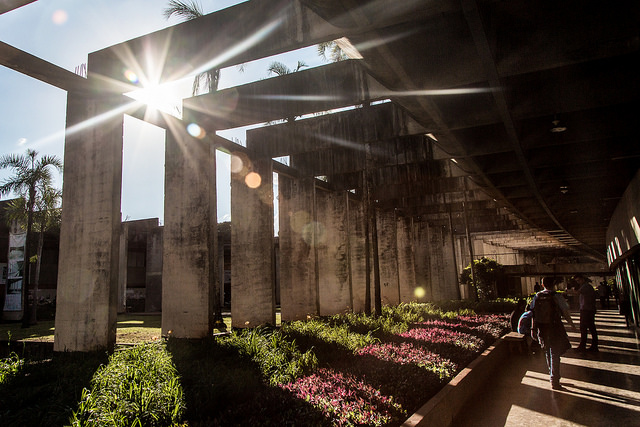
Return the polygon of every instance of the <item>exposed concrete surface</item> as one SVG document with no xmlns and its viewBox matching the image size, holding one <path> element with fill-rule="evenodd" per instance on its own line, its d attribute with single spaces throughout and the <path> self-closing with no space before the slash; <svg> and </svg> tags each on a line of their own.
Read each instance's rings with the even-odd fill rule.
<svg viewBox="0 0 640 427">
<path fill-rule="evenodd" d="M 352 292 L 352 302 L 354 312 L 365 312 L 366 283 L 366 256 L 364 206 L 362 202 L 351 197 L 348 199 L 349 243 L 350 268 Z M 371 283 L 374 283 L 372 278 Z"/>
<path fill-rule="evenodd" d="M 275 301 L 273 241 L 274 228 L 273 197 L 273 172 L 271 159 L 253 160 L 243 157 L 243 171 L 232 174 L 231 193 L 232 234 L 231 261 L 232 327 L 252 327 L 264 324 L 275 324 Z M 260 181 L 256 188 L 249 187 L 256 185 L 258 177 Z"/>
<path fill-rule="evenodd" d="M 396 225 L 395 211 L 378 211 L 376 215 L 378 236 L 378 252 L 380 271 L 381 301 L 383 305 L 396 305 L 400 302 L 399 297 L 398 268 Z"/>
<path fill-rule="evenodd" d="M 348 237 L 346 192 L 329 192 L 316 190 L 316 207 L 317 211 L 316 232 L 316 237 L 318 264 L 318 286 L 320 315 L 324 316 L 343 313 L 351 308 L 351 291 L 349 287 L 349 279 L 347 241 Z"/>
<path fill-rule="evenodd" d="M 215 157 L 208 143 L 188 136 L 183 133 L 166 132 L 165 178 L 165 219 L 163 243 L 162 290 L 162 335 L 170 334 L 178 338 L 204 338 L 211 330 L 210 319 L 212 295 L 210 276 L 213 265 L 213 255 L 217 249 L 213 240 L 217 230 L 209 219 L 215 216 L 215 211 L 211 212 L 211 205 L 215 206 L 215 162 Z"/>
<path fill-rule="evenodd" d="M 103 121 L 101 126 L 77 128 L 75 132 L 67 131 L 64 156 L 65 164 L 63 190 L 64 196 L 62 212 L 55 334 L 55 351 L 91 351 L 112 348 L 115 343 L 117 309 L 122 162 L 122 150 L 123 114 L 116 115 Z M 74 93 L 68 93 L 67 124 L 69 128 L 94 118 L 120 105 L 122 101 L 121 97 L 91 99 Z"/>
<path fill-rule="evenodd" d="M 283 321 L 300 320 L 318 314 L 318 297 L 316 275 L 316 249 L 313 243 L 314 187 L 313 178 L 293 179 L 280 174 L 278 179 L 280 220 L 279 233 L 280 265 L 280 287 L 281 317 Z"/>
</svg>

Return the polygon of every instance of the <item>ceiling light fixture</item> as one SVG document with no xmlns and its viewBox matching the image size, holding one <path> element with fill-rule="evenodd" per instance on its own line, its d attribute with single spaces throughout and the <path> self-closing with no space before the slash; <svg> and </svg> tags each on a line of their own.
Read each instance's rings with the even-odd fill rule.
<svg viewBox="0 0 640 427">
<path fill-rule="evenodd" d="M 560 185 L 560 191 L 562 194 L 566 194 L 568 192 L 568 188 L 570 188 L 566 185 L 562 185 L 561 187 Z"/>
</svg>

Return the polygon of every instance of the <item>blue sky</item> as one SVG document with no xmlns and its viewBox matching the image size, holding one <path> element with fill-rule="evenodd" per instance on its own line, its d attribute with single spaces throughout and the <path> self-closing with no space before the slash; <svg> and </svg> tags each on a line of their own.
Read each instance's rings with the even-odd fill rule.
<svg viewBox="0 0 640 427">
<path fill-rule="evenodd" d="M 70 71 L 87 62 L 88 53 L 179 23 L 178 19 L 165 20 L 162 13 L 169 0 L 40 0 L 0 16 L 0 40 Z M 0 66 L 0 154 L 14 153 L 23 154 L 29 149 L 63 158 L 66 102 L 66 92 Z M 164 134 L 162 130 L 125 116 L 124 140 L 122 212 L 123 219 L 163 218 Z M 222 70 L 220 88 L 228 87 L 268 77 L 267 68 L 273 58 L 246 64 L 244 73 L 234 67 Z M 218 157 L 218 221 L 228 220 L 230 216 L 229 199 L 229 158 L 222 153 Z M 299 59 L 312 66 L 322 65 L 322 61 L 312 47 L 276 58 L 293 69 Z M 238 0 L 200 0 L 204 12 L 209 13 L 242 2 Z M 180 87 L 184 97 L 189 96 L 192 81 L 188 79 Z M 243 132 L 239 131 L 222 135 L 243 139 Z M 10 171 L 0 171 L 0 180 L 5 180 Z M 62 176 L 55 185 L 62 188 Z"/>
</svg>

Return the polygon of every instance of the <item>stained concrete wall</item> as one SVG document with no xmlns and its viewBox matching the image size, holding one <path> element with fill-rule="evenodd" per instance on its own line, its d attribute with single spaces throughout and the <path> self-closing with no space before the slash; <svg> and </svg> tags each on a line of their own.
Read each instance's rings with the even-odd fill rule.
<svg viewBox="0 0 640 427">
<path fill-rule="evenodd" d="M 116 115 L 101 121 L 99 125 L 77 128 L 75 132 L 67 132 L 65 141 L 62 222 L 60 236 L 60 259 L 59 263 L 54 351 L 95 351 L 113 348 L 115 341 L 117 314 L 122 158 L 123 115 Z M 123 100 L 119 97 L 95 99 L 69 92 L 67 108 L 67 127 L 69 128 L 108 112 L 120 105 Z"/>
<path fill-rule="evenodd" d="M 231 258 L 231 303 L 232 327 L 253 327 L 262 324 L 275 324 L 275 294 L 273 260 L 273 216 L 273 172 L 271 159 L 257 160 L 252 161 L 247 157 L 243 157 L 243 168 L 242 172 L 232 174 L 231 193 L 232 239 Z M 261 181 L 256 188 L 249 187 L 255 185 L 258 176 Z"/>
<path fill-rule="evenodd" d="M 314 178 L 294 179 L 280 174 L 278 178 L 279 200 L 279 238 L 280 258 L 279 256 L 281 317 L 283 321 L 300 320 L 319 314 L 316 261 L 316 249 L 314 243 Z"/>
<path fill-rule="evenodd" d="M 208 142 L 192 138 L 185 133 L 167 132 L 165 153 L 165 194 L 162 279 L 162 334 L 182 338 L 201 338 L 207 336 L 212 330 L 212 302 L 213 294 L 211 277 L 213 273 L 217 233 L 215 203 L 215 152 Z"/>
<path fill-rule="evenodd" d="M 381 299 L 383 305 L 397 305 L 400 301 L 399 293 L 398 270 L 397 241 L 397 231 L 395 211 L 378 211 L 376 215 L 378 236 L 378 255 L 380 270 L 380 277 Z"/>
<path fill-rule="evenodd" d="M 366 244 L 364 204 L 360 201 L 350 197 L 348 200 L 348 225 L 350 272 L 352 291 L 352 306 L 354 312 L 365 312 L 366 278 L 367 273 L 366 268 Z"/>
<path fill-rule="evenodd" d="M 318 292 L 320 311 L 321 316 L 343 313 L 351 309 L 351 290 L 349 286 L 347 208 L 347 196 L 345 192 L 330 192 L 316 189 L 316 233 L 318 280 Z"/>
<path fill-rule="evenodd" d="M 429 228 L 427 222 L 416 221 L 413 226 L 414 268 L 416 279 L 416 287 L 422 288 L 425 295 L 417 300 L 421 302 L 433 301 L 433 294 L 431 274 L 429 244 L 428 245 L 429 233 Z"/>
<path fill-rule="evenodd" d="M 398 264 L 398 277 L 400 302 L 408 302 L 417 300 L 416 292 L 416 280 L 415 257 L 413 246 L 413 222 L 411 218 L 397 216 L 396 223 L 397 258 Z"/>
</svg>

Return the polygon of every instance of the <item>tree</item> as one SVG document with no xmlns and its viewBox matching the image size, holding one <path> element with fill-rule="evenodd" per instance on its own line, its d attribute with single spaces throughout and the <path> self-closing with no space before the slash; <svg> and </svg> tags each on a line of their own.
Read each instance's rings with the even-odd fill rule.
<svg viewBox="0 0 640 427">
<path fill-rule="evenodd" d="M 36 297 L 38 293 L 45 231 L 59 230 L 61 222 L 61 209 L 60 205 L 62 197 L 62 192 L 58 189 L 49 186 L 45 184 L 36 196 L 36 201 L 34 205 L 33 222 L 33 230 L 39 234 L 36 255 L 30 257 L 30 264 L 33 264 L 35 259 L 35 273 L 33 277 L 32 291 Z M 9 222 L 16 222 L 24 227 L 27 222 L 28 211 L 26 200 L 22 197 L 12 200 L 6 208 L 7 218 Z M 37 323 L 37 303 L 33 305 L 30 315 L 30 323 L 33 324 Z"/>
<path fill-rule="evenodd" d="M 336 41 L 328 41 L 326 42 L 322 42 L 317 45 L 317 51 L 319 56 L 325 61 L 338 62 L 349 58 Z"/>
<path fill-rule="evenodd" d="M 174 16 L 187 20 L 191 20 L 204 16 L 202 6 L 194 0 L 188 1 L 174 0 L 170 0 L 167 7 L 162 11 L 166 20 Z M 197 75 L 194 80 L 192 90 L 193 96 L 203 93 L 217 91 L 219 82 L 220 72 L 220 68 L 209 70 Z"/>
<path fill-rule="evenodd" d="M 473 270 L 475 270 L 476 280 L 476 291 L 479 299 L 484 301 L 496 297 L 496 282 L 502 273 L 503 266 L 495 260 L 483 257 L 481 259 L 473 261 Z M 460 278 L 460 283 L 468 285 L 473 285 L 472 267 L 470 263 L 462 272 Z"/>
<path fill-rule="evenodd" d="M 6 179 L 0 186 L 0 195 L 6 195 L 12 193 L 19 195 L 25 202 L 24 204 L 27 218 L 26 239 L 26 245 L 23 276 L 23 292 L 24 306 L 22 326 L 25 327 L 29 326 L 31 319 L 28 294 L 30 273 L 30 260 L 32 252 L 30 246 L 31 237 L 34 220 L 34 213 L 38 197 L 46 197 L 45 188 L 50 187 L 53 179 L 51 166 L 61 172 L 62 170 L 62 161 L 55 156 L 44 156 L 36 160 L 38 153 L 33 150 L 27 150 L 26 155 L 11 154 L 0 157 L 0 169 L 10 168 L 14 171 L 14 175 Z"/>
</svg>

